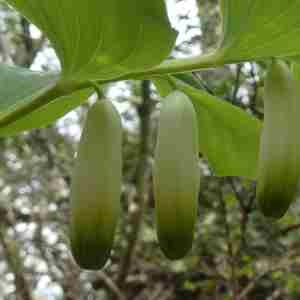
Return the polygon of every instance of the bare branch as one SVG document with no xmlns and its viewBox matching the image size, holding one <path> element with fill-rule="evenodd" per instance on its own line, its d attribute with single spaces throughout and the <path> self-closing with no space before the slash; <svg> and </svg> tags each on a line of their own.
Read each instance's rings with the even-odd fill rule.
<svg viewBox="0 0 300 300">
<path fill-rule="evenodd" d="M 135 179 L 136 190 L 132 192 L 132 197 L 136 206 L 135 210 L 132 213 L 130 221 L 132 228 L 132 230 L 128 238 L 128 246 L 125 254 L 122 260 L 118 278 L 117 281 L 119 288 L 123 287 L 125 281 L 131 265 L 132 259 L 138 238 L 142 221 L 143 212 L 147 198 L 147 182 L 149 178 L 148 158 L 149 152 L 149 145 L 151 116 L 151 112 L 150 85 L 150 81 L 142 81 L 142 88 L 143 102 L 139 109 L 140 122 L 141 126 L 140 132 L 141 138 L 139 160 L 136 172 Z"/>
<path fill-rule="evenodd" d="M 120 289 L 117 286 L 112 279 L 107 276 L 104 272 L 100 271 L 96 273 L 97 278 L 96 280 L 93 284 L 94 289 L 98 289 L 98 287 L 101 283 L 114 295 L 115 299 L 121 300 L 125 300 L 126 298 L 122 293 Z"/>
<path fill-rule="evenodd" d="M 227 262 L 231 269 L 230 286 L 232 293 L 233 300 L 237 300 L 238 287 L 238 283 L 236 271 L 236 257 L 234 253 L 233 246 L 231 238 L 230 228 L 229 223 L 227 217 L 228 214 L 227 207 L 224 197 L 222 188 L 223 184 L 223 180 L 221 180 L 219 190 L 219 199 L 221 211 L 221 215 L 223 216 L 223 220 L 225 229 L 226 240 L 227 244 Z"/>
<path fill-rule="evenodd" d="M 19 244 L 17 240 L 13 240 L 8 238 L 4 233 L 6 228 L 5 224 L 13 228 L 15 221 L 12 211 L 10 214 L 6 214 L 5 217 L 6 220 L 2 221 L 0 231 L 0 242 L 9 268 L 14 275 L 14 281 L 16 289 L 17 300 L 33 300 L 33 297 L 31 293 L 31 289 L 24 272 L 24 267 L 23 260 L 20 255 Z"/>
<path fill-rule="evenodd" d="M 299 229 L 300 229 L 300 223 L 298 224 L 296 224 L 288 226 L 280 231 L 280 235 L 282 236 L 286 236 L 288 234 Z"/>
</svg>

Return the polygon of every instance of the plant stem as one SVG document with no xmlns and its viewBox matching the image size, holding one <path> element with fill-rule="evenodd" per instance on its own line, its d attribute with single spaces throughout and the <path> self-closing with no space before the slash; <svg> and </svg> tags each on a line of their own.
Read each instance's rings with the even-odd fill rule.
<svg viewBox="0 0 300 300">
<path fill-rule="evenodd" d="M 168 60 L 153 68 L 145 71 L 137 72 L 125 76 L 128 78 L 135 79 L 146 78 L 164 75 L 171 74 L 191 72 L 196 71 L 202 69 L 206 69 L 213 68 L 224 65 L 224 61 L 221 58 L 217 52 L 214 52 L 203 55 L 199 55 L 189 58 L 185 58 Z"/>
<path fill-rule="evenodd" d="M 90 80 L 84 81 L 68 81 L 60 80 L 57 75 L 57 82 L 46 89 L 34 100 L 23 105 L 7 115 L 0 118 L 0 128 L 11 124 L 32 112 L 48 104 L 55 99 L 64 96 L 74 93 L 76 91 L 88 88 L 93 88 L 95 84 L 101 85 L 122 80 L 135 80 L 150 79 L 154 77 L 163 75 L 196 71 L 200 69 L 211 68 L 223 65 L 224 61 L 214 52 L 205 55 L 201 55 L 189 58 L 168 60 L 153 68 L 148 70 L 135 72 L 124 75 L 117 78 L 106 80 L 93 80 L 93 85 Z"/>
<path fill-rule="evenodd" d="M 142 220 L 147 194 L 148 169 L 148 164 L 149 146 L 151 115 L 150 86 L 150 81 L 143 81 L 142 86 L 143 102 L 139 109 L 140 122 L 140 136 L 141 140 L 139 154 L 139 161 L 135 176 L 135 184 L 136 188 L 133 195 L 133 199 L 137 206 L 131 216 L 130 223 L 132 230 L 128 239 L 128 246 L 121 263 L 119 275 L 117 281 L 119 288 L 122 289 L 131 266 L 132 260 L 138 239 L 142 223 Z"/>
</svg>

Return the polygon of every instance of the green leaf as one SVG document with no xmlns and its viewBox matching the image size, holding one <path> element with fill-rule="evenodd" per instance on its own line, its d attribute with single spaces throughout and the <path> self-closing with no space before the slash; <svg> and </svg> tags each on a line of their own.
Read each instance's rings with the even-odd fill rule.
<svg viewBox="0 0 300 300">
<path fill-rule="evenodd" d="M 257 165 L 261 127 L 261 122 L 241 109 L 232 105 L 227 102 L 210 95 L 203 91 L 194 88 L 186 84 L 181 81 L 172 79 L 173 89 L 178 89 L 185 93 L 192 101 L 196 110 L 198 119 L 200 151 L 208 160 L 214 172 L 219 176 L 239 176 L 251 179 L 256 179 Z M 163 92 L 167 91 L 166 86 L 166 79 L 161 84 L 163 87 Z"/>
<path fill-rule="evenodd" d="M 80 0 L 53 0 L 49 1 L 33 0 L 8 0 L 7 2 L 13 6 L 22 14 L 26 16 L 46 34 L 52 43 L 61 61 L 63 72 L 63 77 L 74 80 L 103 80 L 115 78 L 130 72 L 146 69 L 158 64 L 168 56 L 175 42 L 176 34 L 171 28 L 168 20 L 164 1 L 160 0 L 143 1 L 139 0 L 89 0 L 88 2 Z"/>
<path fill-rule="evenodd" d="M 274 1 L 268 0 L 221 0 L 221 9 L 223 17 L 223 27 L 224 37 L 220 48 L 217 52 L 221 59 L 224 63 L 254 60 L 259 60 L 271 57 L 286 57 L 300 55 L 300 0 L 278 0 Z"/>
<path fill-rule="evenodd" d="M 291 65 L 291 70 L 293 75 L 296 80 L 300 82 L 300 66 L 299 61 L 297 62 L 293 62 Z"/>
<path fill-rule="evenodd" d="M 300 0 L 227 0 L 220 0 L 221 9 L 221 13 L 223 21 L 223 36 L 219 46 L 216 50 L 204 55 L 203 54 L 192 57 L 168 60 L 144 72 L 138 72 L 131 75 L 136 78 L 140 78 L 146 75 L 157 76 L 194 71 L 207 68 L 213 68 L 232 63 L 238 63 L 246 61 L 256 61 L 274 57 L 283 58 L 288 58 L 292 57 L 299 61 L 300 51 Z"/>
<path fill-rule="evenodd" d="M 49 90 L 55 85 L 58 79 L 58 75 L 54 74 L 35 72 L 30 71 L 26 69 L 4 65 L 0 63 L 0 120 L 4 118 L 14 111 L 26 106 L 27 105 L 40 95 Z"/>
<path fill-rule="evenodd" d="M 91 90 L 82 90 L 71 94 L 68 87 L 61 82 L 57 74 L 49 73 L 33 72 L 26 69 L 0 64 L 0 136 L 15 134 L 22 131 L 46 126 L 76 107 L 86 100 L 91 92 Z M 71 92 L 74 87 L 70 87 Z"/>
<path fill-rule="evenodd" d="M 10 123 L 9 125 L 2 128 L 0 126 L 0 137 L 12 135 L 16 134 L 22 131 L 29 130 L 36 128 L 42 128 L 48 126 L 56 120 L 64 116 L 68 112 L 80 105 L 89 98 L 89 95 L 93 92 L 89 89 L 85 89 L 66 96 L 60 97 L 43 106 L 36 110 L 31 113 L 27 114 L 23 117 L 14 122 Z"/>
<path fill-rule="evenodd" d="M 41 29 L 49 38 L 59 57 L 62 67 L 62 75 L 35 72 L 15 67 L 9 67 L 0 63 L 0 135 L 5 135 L 46 125 L 83 102 L 86 97 L 86 93 L 81 93 L 61 98 L 81 88 L 86 88 L 91 80 L 99 80 L 116 79 L 130 72 L 143 70 L 158 64 L 167 57 L 172 49 L 176 36 L 175 32 L 171 29 L 167 15 L 164 1 L 160 0 L 147 1 L 131 0 L 91 0 L 87 3 L 79 0 L 53 0 L 49 1 L 31 0 L 10 0 L 6 1 L 27 17 Z"/>
</svg>

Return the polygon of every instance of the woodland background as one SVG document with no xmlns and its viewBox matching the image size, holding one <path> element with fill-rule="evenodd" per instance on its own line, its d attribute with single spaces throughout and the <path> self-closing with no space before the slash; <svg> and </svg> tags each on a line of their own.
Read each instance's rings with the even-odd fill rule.
<svg viewBox="0 0 300 300">
<path fill-rule="evenodd" d="M 158 247 L 154 226 L 151 170 L 157 125 L 159 98 L 154 88 L 148 81 L 138 82 L 127 81 L 108 85 L 104 88 L 104 95 L 115 103 L 122 115 L 124 127 L 124 177 L 122 197 L 122 215 L 111 260 L 104 270 L 97 272 L 81 272 L 73 262 L 68 249 L 69 192 L 70 176 L 82 124 L 91 99 L 84 105 L 46 129 L 35 130 L 0 140 L 0 300 L 56 300 L 60 299 L 113 300 L 186 300 L 295 299 L 300 299 L 300 243 L 299 204 L 295 203 L 286 216 L 276 223 L 266 219 L 256 210 L 255 195 L 255 183 L 238 178 L 216 178 L 203 158 L 201 189 L 199 200 L 199 215 L 194 246 L 191 252 L 184 260 L 171 262 L 164 257 Z M 19 65 L 37 70 L 58 69 L 59 65 L 49 42 L 35 27 L 5 5 L 4 1 L 0 0 L 0 61 Z M 218 0 L 169 0 L 168 5 L 173 25 L 180 33 L 172 55 L 179 57 L 207 51 L 215 46 L 221 34 Z M 246 110 L 259 118 L 263 118 L 263 104 L 261 96 L 265 67 L 263 63 L 246 63 L 193 74 L 193 84 Z"/>
</svg>

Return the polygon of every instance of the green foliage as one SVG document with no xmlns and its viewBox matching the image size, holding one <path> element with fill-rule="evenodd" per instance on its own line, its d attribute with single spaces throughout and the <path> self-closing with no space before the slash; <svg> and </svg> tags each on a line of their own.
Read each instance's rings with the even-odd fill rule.
<svg viewBox="0 0 300 300">
<path fill-rule="evenodd" d="M 39 78 L 34 84 L 34 88 L 27 85 L 21 93 L 20 88 L 15 89 L 16 83 L 27 72 L 2 66 L 1 82 L 5 84 L 9 75 L 9 84 L 1 89 L 6 100 L 2 100 L 0 119 L 3 134 L 10 134 L 45 125 L 82 103 L 82 95 L 72 94 L 73 105 L 69 105 L 57 98 L 71 94 L 76 90 L 89 87 L 91 79 L 99 81 L 141 77 L 169 73 L 184 72 L 209 66 L 216 66 L 232 62 L 251 60 L 260 60 L 271 57 L 296 57 L 300 52 L 300 44 L 298 36 L 300 21 L 297 11 L 300 7 L 300 2 L 296 0 L 287 2 L 282 0 L 277 1 L 271 5 L 269 0 L 244 1 L 232 0 L 221 1 L 221 10 L 223 18 L 223 38 L 219 48 L 213 53 L 206 56 L 177 60 L 171 60 L 157 65 L 168 56 L 174 43 L 175 33 L 170 27 L 163 1 L 139 1 L 135 0 L 91 1 L 88 6 L 82 1 L 56 1 L 43 2 L 36 0 L 31 1 L 12 0 L 7 1 L 26 16 L 46 34 L 52 43 L 60 59 L 62 67 L 61 80 L 57 75 L 29 73 L 24 82 L 32 82 L 35 78 Z M 207 134 L 201 135 L 200 145 L 202 150 L 218 175 L 237 175 L 255 179 L 258 147 L 259 124 L 252 119 L 245 117 L 240 110 L 226 108 L 223 102 L 214 100 L 214 105 L 208 105 L 197 112 L 201 116 L 199 125 Z M 37 118 L 38 113 L 31 112 L 40 110 L 52 116 L 48 118 Z M 199 92 L 193 91 L 194 98 L 209 98 Z"/>
<path fill-rule="evenodd" d="M 296 0 L 287 1 L 283 0 L 269 1 L 271 0 L 246 0 L 242 1 L 236 0 L 221 0 L 221 9 L 223 17 L 223 26 L 224 36 L 220 48 L 217 52 L 223 62 L 232 62 L 256 60 L 260 60 L 271 57 L 284 57 L 295 56 L 300 53 L 300 42 L 299 38 L 300 22 L 300 18 L 298 13 L 300 9 L 300 2 Z"/>
<path fill-rule="evenodd" d="M 90 0 L 88 4 L 80 0 L 59 0 L 47 1 L 33 0 L 29 1 L 17 0 L 8 0 L 7 2 L 15 7 L 19 12 L 27 17 L 45 33 L 52 43 L 62 64 L 62 77 L 71 80 L 82 80 L 111 79 L 136 70 L 148 68 L 160 63 L 169 53 L 174 43 L 175 35 L 169 24 L 166 14 L 164 2 L 160 0 L 148 1 L 129 0 L 125 1 L 117 0 L 108 1 Z"/>
<path fill-rule="evenodd" d="M 11 115 L 15 111 L 19 111 L 23 109 L 33 102 L 38 95 L 43 94 L 50 90 L 56 83 L 58 79 L 58 76 L 54 74 L 46 74 L 42 73 L 32 72 L 26 69 L 15 67 L 8 66 L 0 63 L 0 87 L 1 91 L 0 112 L 0 122 L 5 122 L 6 118 Z"/>
<path fill-rule="evenodd" d="M 74 94 L 73 105 L 66 105 L 65 101 L 60 101 L 59 97 L 71 94 L 76 90 L 90 86 L 89 81 L 99 79 L 112 79 L 136 70 L 149 68 L 161 62 L 171 51 L 176 36 L 175 32 L 171 29 L 166 15 L 165 6 L 161 0 L 141 2 L 136 0 L 124 1 L 115 0 L 107 2 L 95 0 L 89 1 L 89 5 L 82 1 L 52 1 L 42 2 L 38 0 L 34 1 L 7 1 L 26 16 L 46 34 L 52 43 L 60 59 L 62 67 L 62 75 L 33 73 L 21 69 L 2 66 L 0 76 L 2 91 L 0 97 L 1 108 L 0 121 L 0 127 L 13 126 L 4 130 L 8 133 L 16 133 L 24 130 L 47 125 L 49 121 L 53 121 L 65 113 L 79 105 L 83 100 L 75 99 L 81 95 Z M 31 126 L 26 126 L 28 118 L 16 124 L 12 123 L 41 108 L 51 114 L 52 118 L 36 120 L 36 114 L 30 117 Z M 28 76 L 23 81 L 28 84 L 20 85 L 26 72 Z M 54 100 L 56 105 L 47 105 Z M 81 84 L 77 82 L 88 81 Z"/>
<path fill-rule="evenodd" d="M 200 152 L 207 158 L 214 172 L 219 176 L 241 176 L 252 179 L 256 179 L 256 173 L 261 125 L 257 119 L 244 111 L 201 90 L 193 88 L 189 85 L 177 80 L 171 80 L 171 84 L 167 79 L 157 80 L 155 82 L 164 95 L 175 88 L 180 90 L 187 94 L 193 102 L 197 113 Z"/>
<path fill-rule="evenodd" d="M 27 289 L 22 275 L 28 279 L 27 288 L 38 288 L 40 279 L 46 277 L 63 290 L 59 299 L 96 298 L 109 299 L 119 291 L 125 299 L 150 298 L 185 300 L 200 299 L 284 299 L 293 300 L 299 299 L 300 234 L 299 229 L 299 204 L 295 202 L 285 216 L 277 222 L 264 218 L 256 207 L 254 182 L 235 178 L 219 178 L 214 176 L 218 166 L 227 174 L 226 167 L 232 173 L 254 178 L 258 140 L 261 124 L 252 115 L 262 117 L 261 104 L 259 114 L 257 104 L 262 98 L 261 94 L 266 67 L 265 62 L 243 64 L 199 72 L 192 74 L 185 73 L 177 78 L 194 87 L 190 87 L 177 80 L 159 80 L 164 88 L 159 87 L 161 95 L 170 93 L 176 84 L 194 96 L 194 105 L 203 121 L 198 125 L 206 144 L 213 145 L 211 139 L 216 138 L 215 146 L 211 148 L 220 153 L 222 158 L 211 158 L 209 166 L 202 160 L 201 192 L 199 199 L 199 212 L 193 249 L 185 259 L 174 262 L 166 260 L 159 249 L 155 236 L 154 206 L 149 172 L 152 164 L 158 114 L 156 108 L 158 97 L 154 92 L 144 102 L 139 81 L 103 85 L 103 96 L 119 91 L 111 97 L 113 101 L 120 101 L 124 127 L 123 156 L 124 160 L 120 223 L 116 237 L 116 244 L 105 270 L 98 272 L 84 272 L 75 267 L 66 249 L 68 242 L 66 236 L 69 211 L 69 176 L 73 161 L 80 123 L 86 110 L 86 104 L 56 125 L 43 130 L 36 130 L 10 138 L 1 138 L 0 169 L 1 222 L 0 249 L 2 267 L 0 271 L 0 299 L 14 298 L 27 299 L 22 292 Z M 93 83 L 60 82 L 56 91 L 67 96 L 56 100 L 73 105 L 81 104 L 80 99 L 71 97 L 75 87 L 88 94 Z M 13 44 L 11 53 L 18 51 L 24 53 L 20 20 L 12 13 L 13 21 L 8 32 Z M 208 6 L 209 14 L 203 5 L 201 14 L 206 16 L 206 20 L 201 19 L 202 28 L 206 35 L 210 35 L 205 20 L 209 22 L 209 16 L 217 14 L 216 0 L 198 0 Z M 18 130 L 23 126 L 40 126 L 50 115 L 42 106 L 35 111 L 35 121 L 25 118 Z M 170 65 L 169 61 L 144 72 L 150 73 L 169 69 Z M 143 210 L 139 239 L 134 241 L 137 226 L 136 217 Z M 124 271 L 124 265 L 130 265 L 125 272 L 128 276 L 124 285 L 120 284 L 118 278 Z M 145 178 L 139 179 L 140 163 L 143 159 L 150 163 L 143 167 Z M 144 197 L 136 189 L 145 180 Z M 39 50 L 39 54 L 44 55 L 44 47 L 49 49 L 46 41 Z M 206 50 L 206 43 L 201 35 L 201 48 Z M 293 64 L 293 73 L 298 73 L 299 65 Z M 146 134 L 145 124 L 150 123 L 151 131 Z M 248 143 L 253 152 L 249 153 L 243 145 Z M 220 31 L 214 28 L 213 42 Z M 20 55 L 12 55 L 13 60 L 18 63 Z M 135 73 L 125 78 L 142 78 Z M 245 152 L 243 156 L 238 154 L 239 146 Z M 196 69 L 202 68 L 197 57 Z M 198 37 L 190 42 L 195 47 Z M 236 154 L 236 159 L 230 156 L 230 151 Z M 2 127 L 3 136 L 8 128 Z M 126 94 L 119 92 L 125 87 Z M 150 144 L 145 148 L 145 139 Z M 206 89 L 210 94 L 198 89 Z M 146 204 L 141 210 L 143 200 Z M 11 274 L 16 276 L 13 282 Z M 15 132 L 11 129 L 6 134 Z M 132 258 L 128 264 L 130 253 Z M 211 172 L 210 165 L 215 172 Z M 127 250 L 135 248 L 133 252 Z"/>
</svg>

